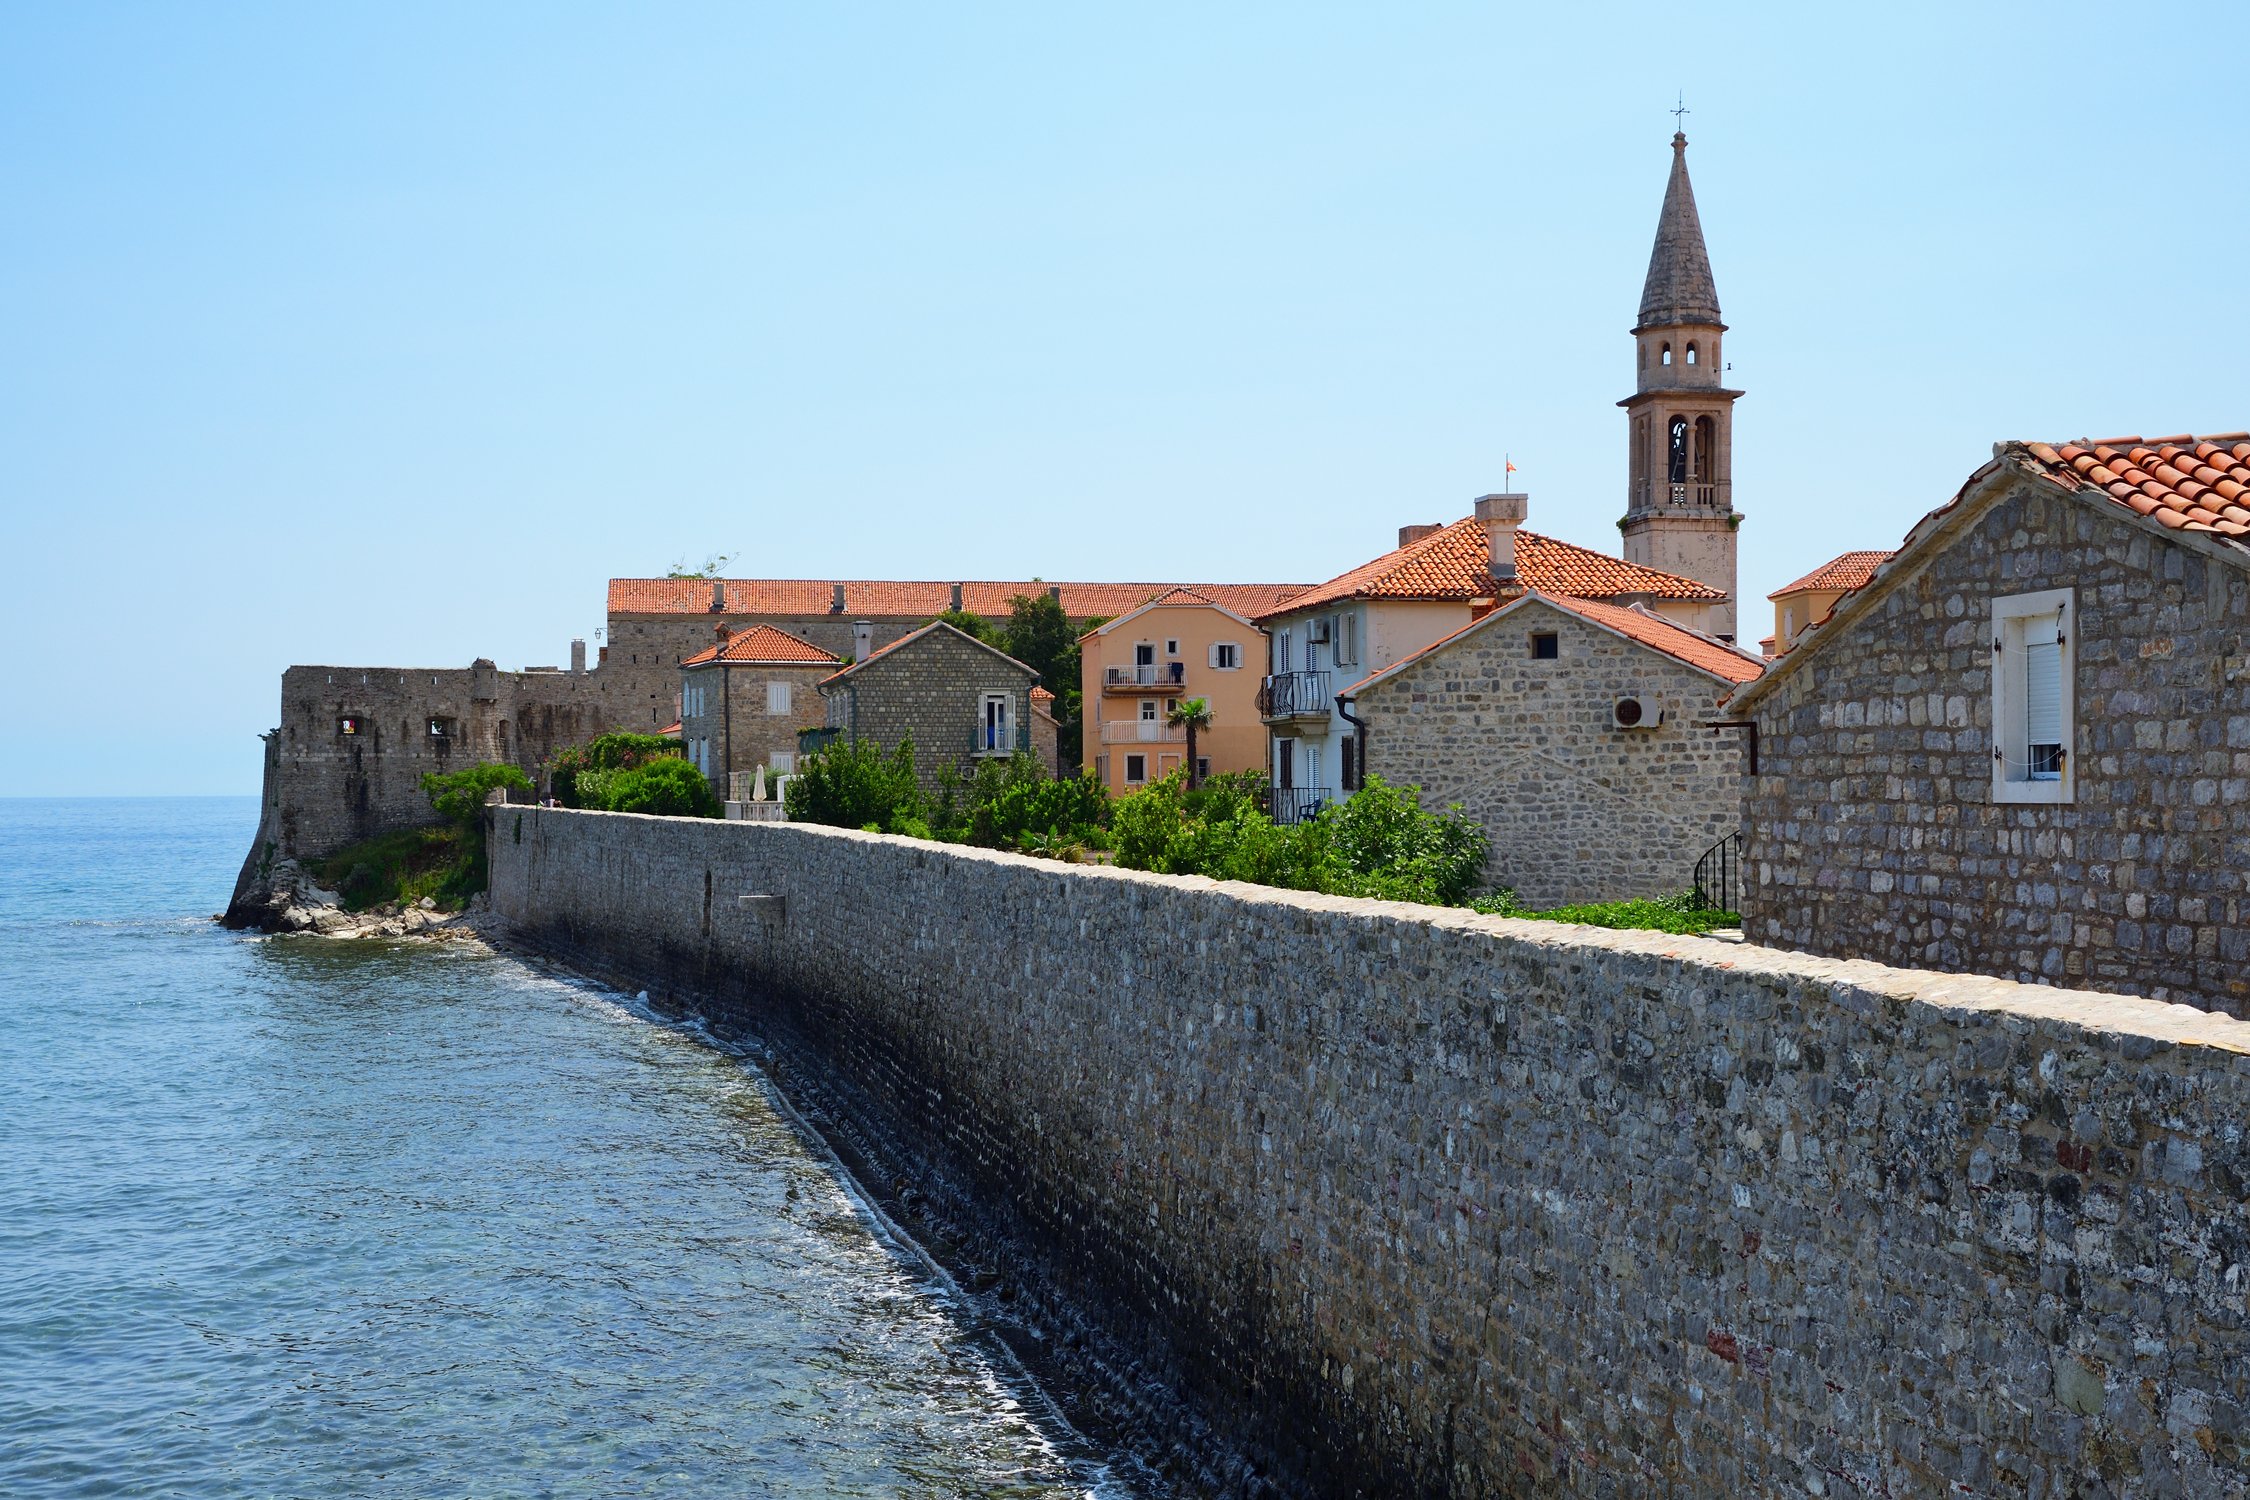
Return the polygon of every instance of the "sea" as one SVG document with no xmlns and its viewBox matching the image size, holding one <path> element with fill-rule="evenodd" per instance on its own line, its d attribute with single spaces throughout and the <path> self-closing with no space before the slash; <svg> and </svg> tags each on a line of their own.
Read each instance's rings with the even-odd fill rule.
<svg viewBox="0 0 2250 1500">
<path fill-rule="evenodd" d="M 612 990 L 470 945 L 234 935 L 214 924 L 257 822 L 255 798 L 0 801 L 0 1491 L 0 1496 L 813 1496 L 1108 1497 L 1150 1492 L 1075 1433 L 945 1281 L 865 1200 L 748 1059 Z"/>
</svg>

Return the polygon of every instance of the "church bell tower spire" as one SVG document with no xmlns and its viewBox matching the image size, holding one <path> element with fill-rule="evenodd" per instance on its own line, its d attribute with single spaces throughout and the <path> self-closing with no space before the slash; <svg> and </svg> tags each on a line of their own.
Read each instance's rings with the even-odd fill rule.
<svg viewBox="0 0 2250 1500">
<path fill-rule="evenodd" d="M 1629 427 L 1629 487 L 1627 513 L 1619 523 L 1625 560 L 1688 577 L 1727 593 L 1726 603 L 1713 609 L 1704 628 L 1731 640 L 1736 632 L 1736 532 L 1743 518 L 1733 507 L 1731 463 L 1733 404 L 1743 392 L 1723 387 L 1723 321 L 1686 163 L 1687 137 L 1677 131 L 1672 140 L 1673 159 L 1633 335 L 1636 349 L 1636 392 L 1621 402 Z"/>
</svg>

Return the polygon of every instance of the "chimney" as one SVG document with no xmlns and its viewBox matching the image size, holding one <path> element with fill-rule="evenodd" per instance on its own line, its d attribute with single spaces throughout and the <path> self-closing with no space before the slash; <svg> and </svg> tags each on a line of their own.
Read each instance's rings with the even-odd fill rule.
<svg viewBox="0 0 2250 1500">
<path fill-rule="evenodd" d="M 854 661 L 866 661 L 873 653 L 873 627 L 871 622 L 862 620 L 853 625 Z"/>
<path fill-rule="evenodd" d="M 957 582 L 951 585 L 950 596 L 950 609 L 958 614 L 963 608 L 963 585 Z"/>
<path fill-rule="evenodd" d="M 1516 533 L 1528 513 L 1528 495 L 1523 492 L 1481 495 L 1475 502 L 1475 516 L 1484 525 L 1488 541 L 1490 569 L 1497 585 L 1508 588 L 1519 587 L 1516 563 Z"/>
<path fill-rule="evenodd" d="M 1442 523 L 1430 523 L 1428 524 L 1412 524 L 1400 527 L 1398 533 L 1398 546 L 1402 548 L 1422 539 L 1442 529 Z"/>
<path fill-rule="evenodd" d="M 586 670 L 586 644 L 583 638 L 573 638 L 570 644 L 570 673 L 582 675 Z"/>
<path fill-rule="evenodd" d="M 845 587 L 842 583 L 838 583 L 833 586 L 832 600 L 829 611 L 832 614 L 842 614 L 845 610 Z"/>
<path fill-rule="evenodd" d="M 1051 598 L 1060 605 L 1062 595 L 1062 590 L 1060 585 L 1051 585 L 1048 591 Z"/>
<path fill-rule="evenodd" d="M 712 580 L 711 597 L 708 608 L 710 612 L 723 612 L 725 608 L 725 592 L 724 581 L 719 579 Z"/>
<path fill-rule="evenodd" d="M 715 639 L 723 647 L 731 638 L 733 631 L 729 624 L 722 622 L 715 626 Z"/>
</svg>

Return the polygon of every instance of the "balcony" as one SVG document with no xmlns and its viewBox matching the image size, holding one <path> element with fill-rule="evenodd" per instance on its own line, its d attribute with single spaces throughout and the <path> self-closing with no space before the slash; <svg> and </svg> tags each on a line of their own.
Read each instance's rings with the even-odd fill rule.
<svg viewBox="0 0 2250 1500">
<path fill-rule="evenodd" d="M 1119 693 L 1181 691 L 1185 684 L 1185 661 L 1174 661 L 1121 666 L 1113 665 L 1104 667 L 1101 685 L 1103 691 Z"/>
<path fill-rule="evenodd" d="M 1007 757 L 1019 751 L 1030 752 L 1031 743 L 1028 723 L 1019 721 L 1011 728 L 1005 725 L 995 726 L 981 723 L 971 727 L 969 735 L 969 752 L 972 757 Z"/>
<path fill-rule="evenodd" d="M 1319 670 L 1276 674 L 1263 678 L 1258 695 L 1258 707 L 1261 719 L 1269 725 L 1309 719 L 1327 720 L 1333 705 L 1329 671 Z"/>
<path fill-rule="evenodd" d="M 1310 820 L 1338 800 L 1334 789 L 1322 787 L 1274 787 L 1269 789 L 1270 815 L 1276 823 L 1293 824 Z"/>
<path fill-rule="evenodd" d="M 1185 725 L 1171 725 L 1160 719 L 1115 719 L 1101 721 L 1099 742 L 1105 745 L 1120 744 L 1185 743 Z"/>
</svg>

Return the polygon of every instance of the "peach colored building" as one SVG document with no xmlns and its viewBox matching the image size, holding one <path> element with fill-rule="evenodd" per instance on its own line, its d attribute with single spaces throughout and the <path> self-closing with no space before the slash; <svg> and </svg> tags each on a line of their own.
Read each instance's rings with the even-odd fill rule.
<svg viewBox="0 0 2250 1500">
<path fill-rule="evenodd" d="M 1792 647 L 1805 630 L 1825 619 L 1836 603 L 1848 593 L 1868 582 L 1877 568 L 1896 554 L 1889 550 L 1865 550 L 1846 553 L 1768 596 L 1774 610 L 1774 634 L 1759 643 L 1766 657 L 1778 656 Z"/>
<path fill-rule="evenodd" d="M 1265 634 L 1250 619 L 1192 590 L 1177 587 L 1081 637 L 1085 769 L 1115 795 L 1124 795 L 1185 766 L 1185 731 L 1166 722 L 1172 706 L 1183 698 L 1204 698 L 1212 723 L 1198 733 L 1197 752 L 1206 773 L 1264 769 L 1268 736 L 1256 703 L 1266 652 Z"/>
</svg>

